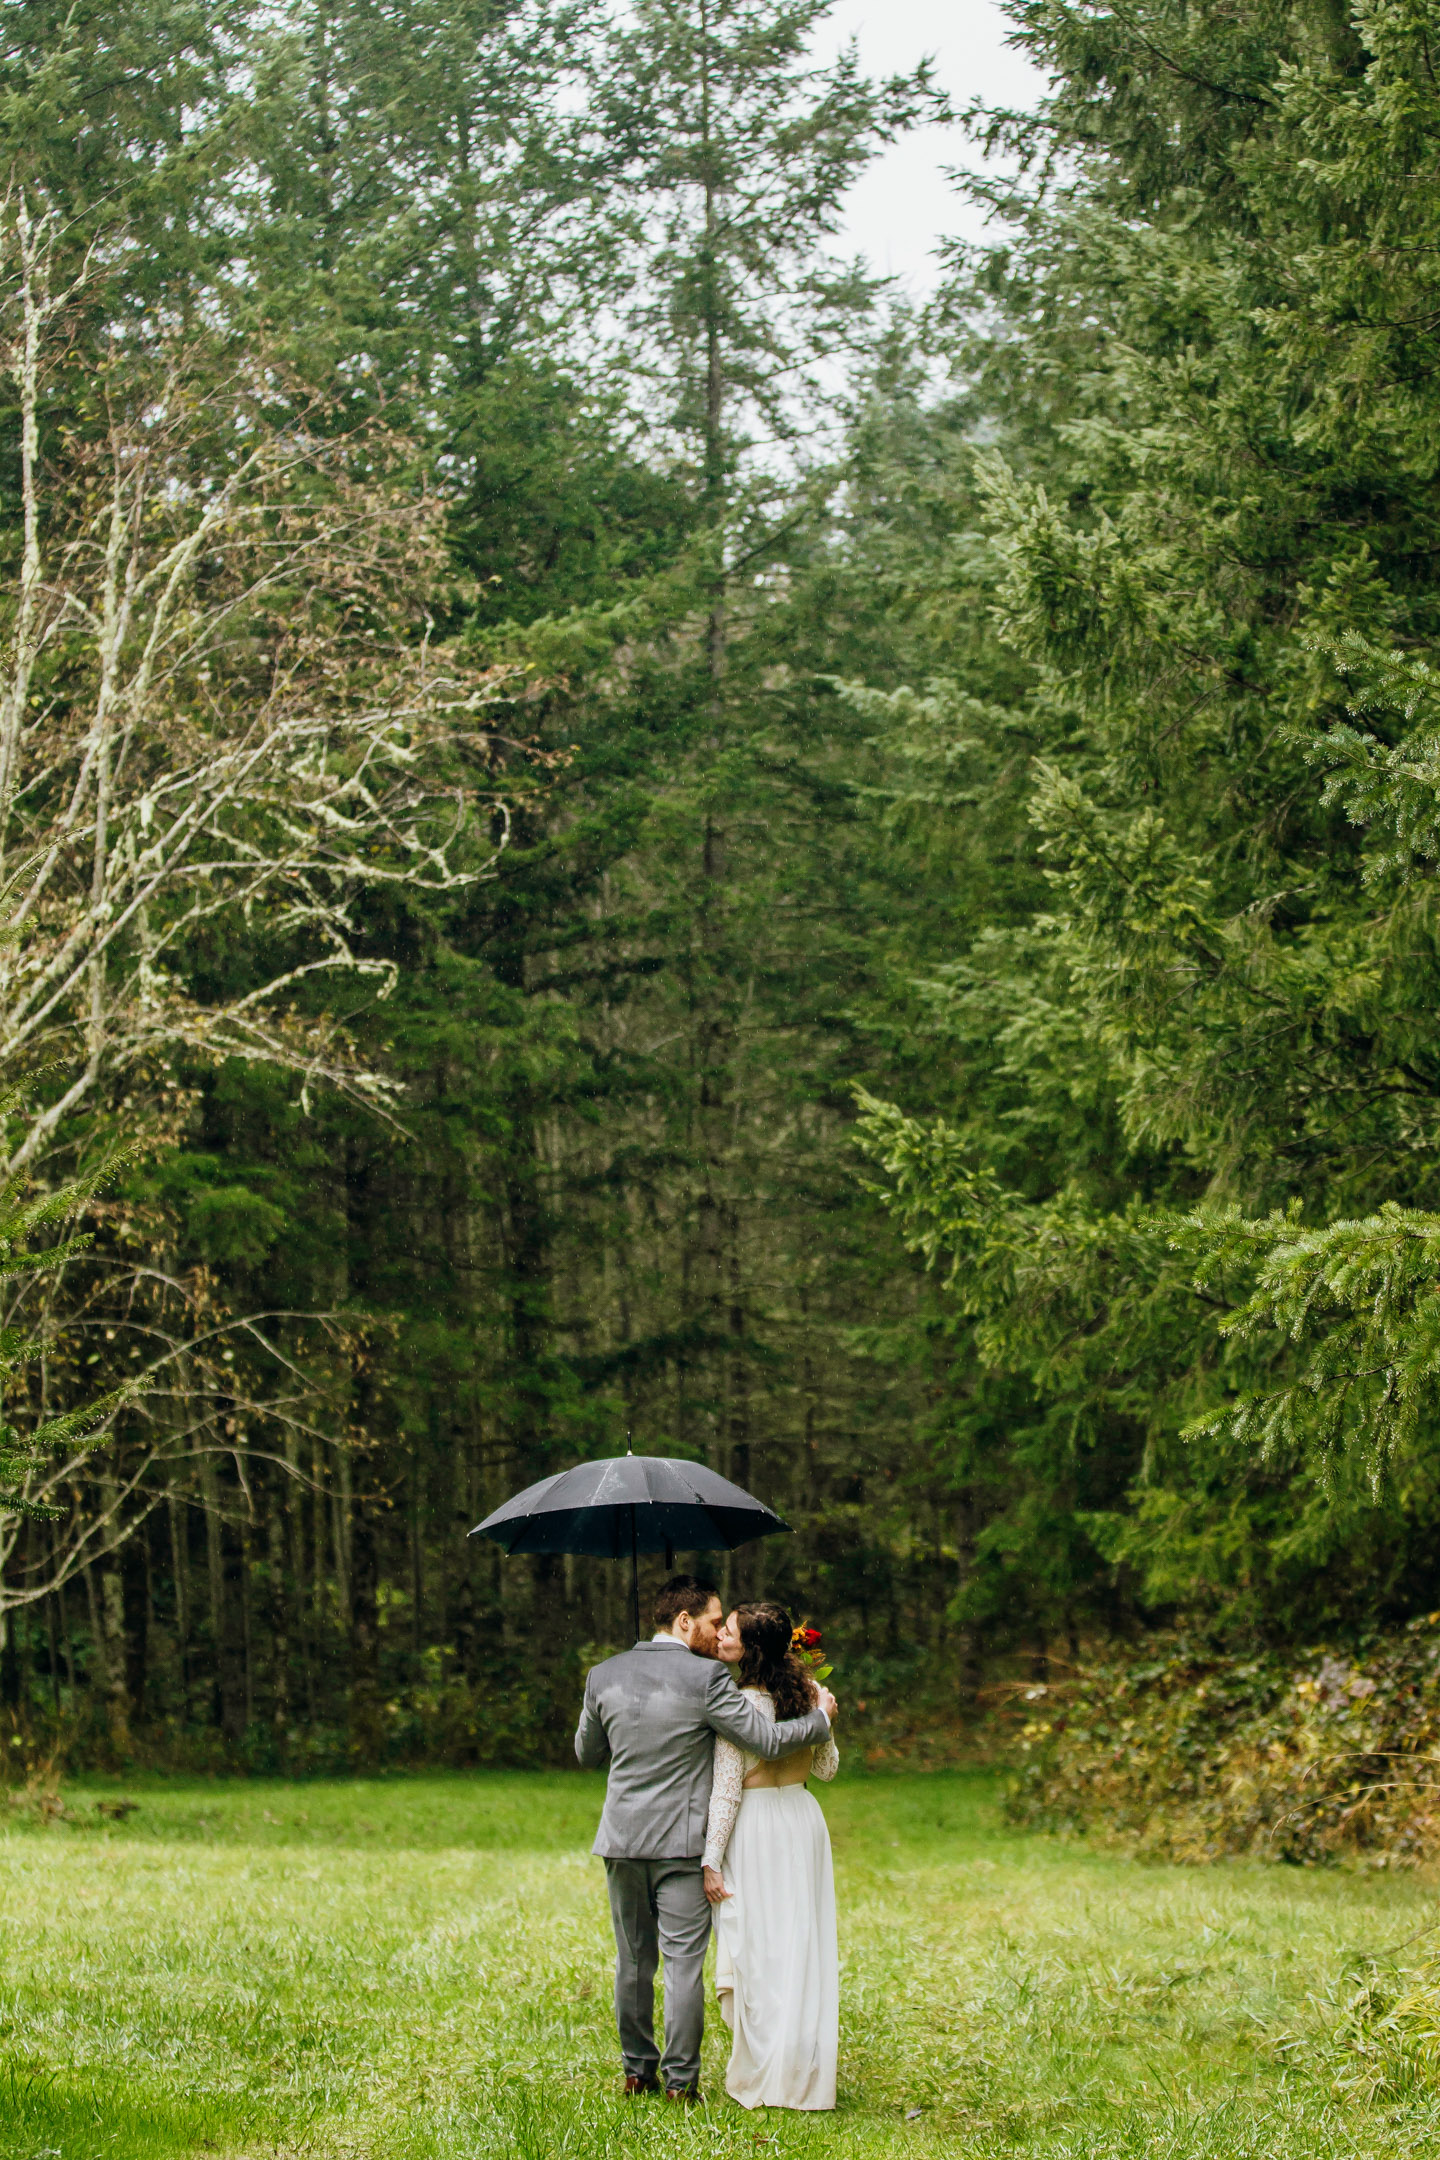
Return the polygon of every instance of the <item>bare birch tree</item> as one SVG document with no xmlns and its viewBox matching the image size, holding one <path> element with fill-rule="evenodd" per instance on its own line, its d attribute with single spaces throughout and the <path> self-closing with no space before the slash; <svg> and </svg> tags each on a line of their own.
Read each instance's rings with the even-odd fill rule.
<svg viewBox="0 0 1440 2160">
<path fill-rule="evenodd" d="M 507 834 L 513 791 L 530 785 L 536 763 L 491 725 L 508 679 L 436 656 L 427 609 L 446 578 L 438 503 L 406 470 L 407 449 L 373 415 L 356 424 L 346 391 L 301 395 L 254 350 L 217 361 L 218 337 L 188 341 L 163 322 L 92 340 L 96 364 L 78 378 L 69 330 L 87 283 L 56 287 L 54 220 L 18 193 L 0 208 L 0 362 L 18 412 L 22 538 L 19 576 L 0 602 L 0 881 L 14 938 L 0 946 L 0 1071 L 24 1088 L 0 1107 L 0 1181 L 16 1206 L 23 1181 L 52 1192 L 75 1157 L 104 1155 L 117 1127 L 161 1138 L 179 1103 L 176 1063 L 254 1060 L 363 1097 L 386 1115 L 391 1083 L 357 1057 L 323 992 L 336 978 L 386 994 L 394 963 L 366 948 L 360 903 L 380 887 L 443 896 L 488 875 Z M 156 1464 L 240 1443 L 246 1392 L 230 1369 L 238 1328 L 273 1387 L 256 1412 L 307 1428 L 313 1390 L 272 1320 L 228 1314 L 153 1260 L 118 1263 L 67 1294 L 72 1335 L 103 1298 L 127 1311 L 148 1409 L 126 1413 L 132 1444 L 38 1565 L 7 1572 L 26 1506 L 60 1503 L 83 1480 L 94 1433 L 72 1398 L 86 1368 L 39 1354 L 34 1411 L 58 1447 L 31 1448 L 0 1504 L 0 1608 L 36 1598 L 118 1539 L 160 1495 Z M 32 1315 L 37 1354 L 60 1327 L 53 1276 L 47 1304 Z"/>
</svg>

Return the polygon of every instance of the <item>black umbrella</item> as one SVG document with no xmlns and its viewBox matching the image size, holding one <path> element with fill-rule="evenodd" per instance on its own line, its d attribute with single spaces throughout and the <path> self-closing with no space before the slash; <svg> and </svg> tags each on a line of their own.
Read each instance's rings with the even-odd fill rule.
<svg viewBox="0 0 1440 2160">
<path fill-rule="evenodd" d="M 633 1614 L 637 1639 L 639 1634 L 638 1554 L 665 1551 L 668 1567 L 678 1550 L 729 1550 L 756 1538 L 788 1530 L 788 1525 L 745 1491 L 698 1462 L 627 1454 L 586 1464 L 542 1479 L 503 1504 L 470 1533 L 493 1539 L 508 1553 L 568 1553 L 631 1560 Z"/>
</svg>

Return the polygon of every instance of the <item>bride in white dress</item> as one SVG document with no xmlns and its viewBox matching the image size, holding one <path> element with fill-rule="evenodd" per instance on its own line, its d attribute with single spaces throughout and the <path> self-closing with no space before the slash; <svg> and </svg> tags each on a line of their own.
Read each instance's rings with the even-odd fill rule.
<svg viewBox="0 0 1440 2160">
<path fill-rule="evenodd" d="M 804 1782 L 810 1774 L 829 1782 L 839 1767 L 835 1742 L 795 1753 L 768 1764 L 717 1737 L 704 1859 L 706 1893 L 714 1908 L 717 1955 L 716 1979 L 723 2015 L 734 2036 L 725 2089 L 739 2104 L 821 2111 L 835 2106 L 838 2047 L 838 1954 L 831 1850 L 825 1816 Z M 792 1648 L 791 1620 L 775 1603 L 743 1604 L 730 1615 L 717 1641 L 718 1656 L 736 1667 L 742 1690 L 773 1718 L 800 1715 L 816 1700 L 815 1684 Z"/>
</svg>

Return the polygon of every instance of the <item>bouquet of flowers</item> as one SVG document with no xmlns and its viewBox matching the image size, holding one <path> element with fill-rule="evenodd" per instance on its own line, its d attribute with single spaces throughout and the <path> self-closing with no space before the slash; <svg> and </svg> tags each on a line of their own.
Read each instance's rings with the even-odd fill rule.
<svg viewBox="0 0 1440 2160">
<path fill-rule="evenodd" d="M 834 1668 L 826 1659 L 820 1630 L 805 1623 L 793 1629 L 791 1641 L 791 1651 L 809 1670 L 813 1679 L 818 1683 L 826 1682 Z"/>
</svg>

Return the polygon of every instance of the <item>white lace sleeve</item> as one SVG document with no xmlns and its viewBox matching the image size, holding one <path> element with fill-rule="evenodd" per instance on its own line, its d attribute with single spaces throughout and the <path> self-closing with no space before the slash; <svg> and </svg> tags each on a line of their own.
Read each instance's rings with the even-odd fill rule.
<svg viewBox="0 0 1440 2160">
<path fill-rule="evenodd" d="M 746 1759 L 742 1751 L 724 1738 L 717 1737 L 714 1750 L 714 1762 L 703 1864 L 718 1871 L 722 1868 L 725 1854 L 741 1801 L 743 1780 L 746 1772 Z"/>
<path fill-rule="evenodd" d="M 830 1783 L 836 1776 L 839 1765 L 838 1747 L 833 1737 L 812 1751 L 812 1775 L 821 1781 Z"/>
</svg>

